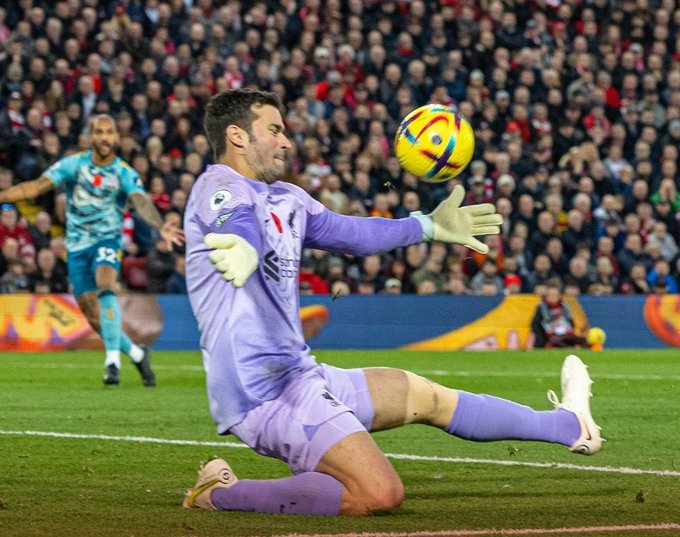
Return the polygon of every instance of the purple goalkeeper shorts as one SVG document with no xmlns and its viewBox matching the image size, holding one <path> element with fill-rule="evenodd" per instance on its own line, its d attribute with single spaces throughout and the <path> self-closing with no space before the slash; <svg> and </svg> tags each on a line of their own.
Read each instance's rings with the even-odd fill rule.
<svg viewBox="0 0 680 537">
<path fill-rule="evenodd" d="M 286 462 L 295 474 L 313 471 L 330 448 L 351 434 L 370 430 L 373 417 L 373 408 L 364 373 L 361 369 L 345 370 L 326 365 L 320 366 L 305 372 L 289 384 L 277 399 L 266 402 L 249 412 L 243 421 L 230 428 L 229 432 L 260 454 Z"/>
</svg>

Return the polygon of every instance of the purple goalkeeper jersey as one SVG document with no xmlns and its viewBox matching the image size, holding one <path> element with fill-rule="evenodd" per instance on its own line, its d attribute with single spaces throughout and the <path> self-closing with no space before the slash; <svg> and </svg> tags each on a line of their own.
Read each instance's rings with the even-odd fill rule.
<svg viewBox="0 0 680 537">
<path fill-rule="evenodd" d="M 328 210 L 297 186 L 282 182 L 267 184 L 246 179 L 225 164 L 211 165 L 196 181 L 189 198 L 184 219 L 186 237 L 187 285 L 191 305 L 198 322 L 211 413 L 220 435 L 242 420 L 248 412 L 266 401 L 277 398 L 294 376 L 315 366 L 316 361 L 304 339 L 299 313 L 298 272 L 302 248 L 314 248 L 363 256 L 421 242 L 422 226 L 416 217 L 396 220 L 342 216 Z M 203 243 L 204 236 L 210 232 L 236 234 L 248 241 L 258 253 L 259 265 L 243 288 L 238 289 L 222 279 L 209 260 L 210 250 Z"/>
</svg>

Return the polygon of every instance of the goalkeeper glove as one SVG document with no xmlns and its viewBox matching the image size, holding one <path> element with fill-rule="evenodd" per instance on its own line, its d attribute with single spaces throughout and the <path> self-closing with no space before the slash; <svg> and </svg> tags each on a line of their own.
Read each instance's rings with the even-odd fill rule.
<svg viewBox="0 0 680 537">
<path fill-rule="evenodd" d="M 208 233 L 204 239 L 204 245 L 214 250 L 209 254 L 209 258 L 217 271 L 221 273 L 224 280 L 230 282 L 237 288 L 243 287 L 248 279 L 258 266 L 259 260 L 257 251 L 246 240 L 235 234 L 226 234 Z"/>
<path fill-rule="evenodd" d="M 465 190 L 461 185 L 457 185 L 448 198 L 439 204 L 430 215 L 414 214 L 420 221 L 423 229 L 423 240 L 430 241 L 434 240 L 449 243 L 455 243 L 462 244 L 484 255 L 488 252 L 488 246 L 475 238 L 475 236 L 498 234 L 503 221 L 502 216 L 496 213 L 494 205 L 489 203 L 460 207 L 465 195 Z"/>
</svg>

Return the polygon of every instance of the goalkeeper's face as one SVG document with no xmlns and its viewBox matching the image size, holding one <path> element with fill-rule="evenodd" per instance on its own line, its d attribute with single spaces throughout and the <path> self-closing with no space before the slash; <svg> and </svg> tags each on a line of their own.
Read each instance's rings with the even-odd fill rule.
<svg viewBox="0 0 680 537">
<path fill-rule="evenodd" d="M 280 112 L 273 106 L 266 105 L 261 108 L 255 110 L 258 117 L 252 122 L 247 145 L 245 149 L 245 160 L 253 175 L 253 179 L 269 184 L 281 179 L 285 171 L 287 153 L 292 145 L 284 133 L 284 125 Z"/>
</svg>

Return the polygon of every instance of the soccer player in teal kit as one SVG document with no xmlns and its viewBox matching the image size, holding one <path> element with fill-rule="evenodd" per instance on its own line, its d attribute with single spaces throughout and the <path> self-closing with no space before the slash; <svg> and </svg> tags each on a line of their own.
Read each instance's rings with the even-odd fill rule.
<svg viewBox="0 0 680 537">
<path fill-rule="evenodd" d="M 59 160 L 35 180 L 16 185 L 0 193 L 0 203 L 10 203 L 36 197 L 62 184 L 67 195 L 66 218 L 66 238 L 68 275 L 78 304 L 93 329 L 101 335 L 106 350 L 104 385 L 118 385 L 120 381 L 120 352 L 127 354 L 138 369 L 145 387 L 153 387 L 157 383 L 151 367 L 149 350 L 134 344 L 122 330 L 121 313 L 115 297 L 115 289 L 122 256 L 121 222 L 128 200 L 143 221 L 158 231 L 165 240 L 181 245 L 184 239 L 182 229 L 165 224 L 143 187 L 137 172 L 115 154 L 119 138 L 115 121 L 109 115 L 98 115 L 91 119 L 90 126 L 92 149 Z"/>
<path fill-rule="evenodd" d="M 413 423 L 427 424 L 464 439 L 479 441 L 514 439 L 541 441 L 564 445 L 576 453 L 595 454 L 601 447 L 600 432 L 590 413 L 590 378 L 585 366 L 577 356 L 566 357 L 562 369 L 562 403 L 552 391 L 550 399 L 556 410 L 540 412 L 507 400 L 447 388 L 412 373 L 390 368 L 341 369 L 317 363 L 304 339 L 300 320 L 297 272 L 303 248 L 317 248 L 363 256 L 429 240 L 463 244 L 484 254 L 489 248 L 474 237 L 498 233 L 502 220 L 490 204 L 459 207 L 465 193 L 461 185 L 429 215 L 418 215 L 396 220 L 344 216 L 331 212 L 297 186 L 279 180 L 285 170 L 286 153 L 292 145 L 285 135 L 279 98 L 273 93 L 236 90 L 214 95 L 206 109 L 205 127 L 216 161 L 196 180 L 184 217 L 187 237 L 187 281 L 190 300 L 199 325 L 210 409 L 218 434 L 233 434 L 257 452 L 287 462 L 294 476 L 275 480 L 238 480 L 225 460 L 215 459 L 201 468 L 197 483 L 185 496 L 184 507 L 212 510 L 318 515 L 362 515 L 399 506 L 405 495 L 402 482 L 369 433 Z"/>
</svg>

